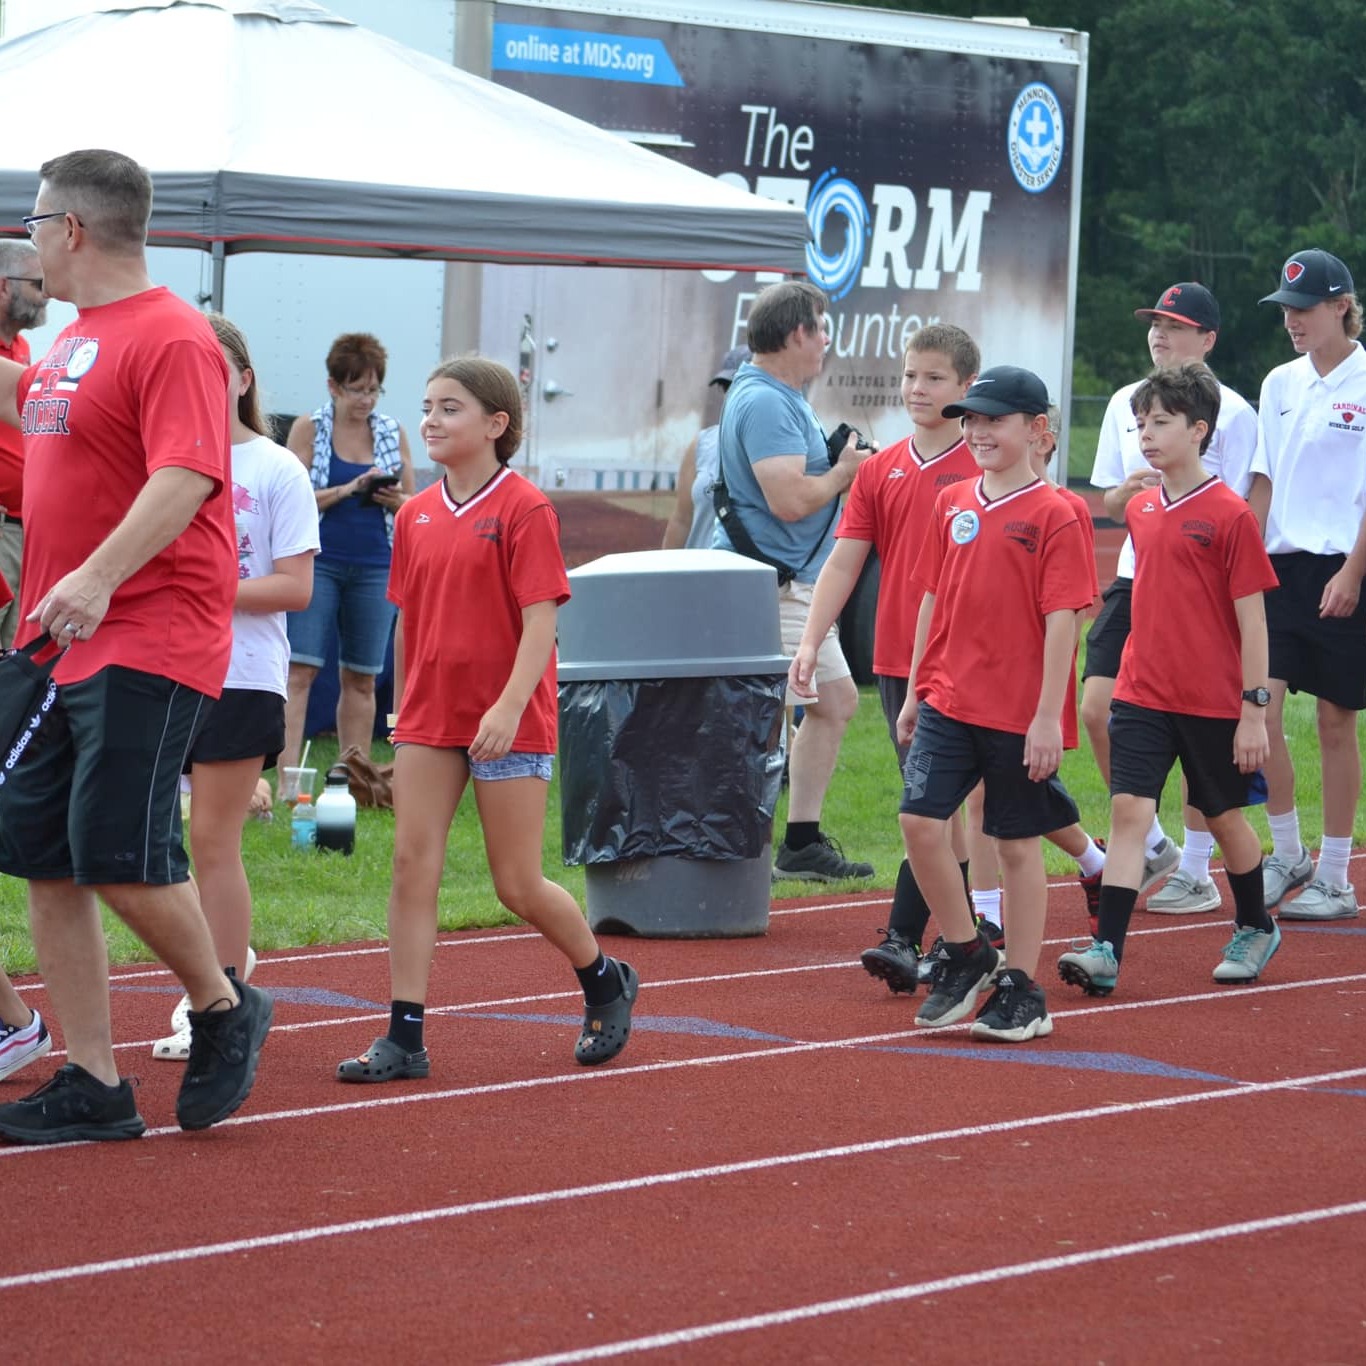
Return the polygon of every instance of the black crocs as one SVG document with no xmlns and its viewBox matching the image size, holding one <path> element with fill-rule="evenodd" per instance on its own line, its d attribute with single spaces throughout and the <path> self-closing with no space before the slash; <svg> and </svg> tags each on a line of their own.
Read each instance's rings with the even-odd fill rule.
<svg viewBox="0 0 1366 1366">
<path fill-rule="evenodd" d="M 356 1058 L 343 1061 L 337 1067 L 337 1079 L 344 1082 L 373 1083 L 398 1080 L 427 1078 L 430 1070 L 429 1055 L 425 1048 L 409 1054 L 385 1036 L 375 1040 L 367 1052 Z"/>
<path fill-rule="evenodd" d="M 619 974 L 623 993 L 607 1005 L 585 1008 L 583 1032 L 575 1046 L 574 1055 L 577 1062 L 586 1066 L 598 1065 L 618 1056 L 630 1037 L 632 1008 L 638 993 L 639 976 L 630 965 L 619 960 L 609 959 Z"/>
</svg>

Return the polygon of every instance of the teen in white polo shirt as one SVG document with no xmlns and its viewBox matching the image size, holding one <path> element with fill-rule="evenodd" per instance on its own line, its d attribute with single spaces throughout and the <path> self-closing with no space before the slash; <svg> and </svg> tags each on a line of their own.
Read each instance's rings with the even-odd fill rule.
<svg viewBox="0 0 1366 1366">
<path fill-rule="evenodd" d="M 1103 606 L 1088 634 L 1081 713 L 1099 769 L 1108 784 L 1110 703 L 1129 630 L 1131 596 L 1135 566 L 1132 540 L 1126 536 L 1118 561 L 1116 579 L 1103 595 Z M 1155 815 L 1147 838 L 1140 894 L 1171 873 L 1167 886 L 1147 899 L 1147 910 L 1173 914 L 1213 911 L 1222 901 L 1208 871 L 1214 841 L 1200 812 L 1186 805 L 1184 848 L 1178 852 Z M 1135 310 L 1135 316 L 1149 321 L 1148 346 L 1154 366 L 1175 367 L 1186 361 L 1207 361 L 1222 321 L 1217 300 L 1207 288 L 1196 282 L 1180 282 L 1165 289 L 1152 308 Z M 1141 452 L 1131 399 L 1141 380 L 1118 389 L 1106 407 L 1091 477 L 1091 485 L 1104 489 L 1106 513 L 1122 525 L 1127 502 L 1140 490 L 1158 483 L 1158 476 Z M 1257 416 L 1243 396 L 1221 384 L 1217 429 L 1201 459 L 1205 469 L 1246 498 L 1257 439 Z"/>
<path fill-rule="evenodd" d="M 1262 385 L 1253 487 L 1248 499 L 1265 527 L 1267 549 L 1282 586 L 1266 595 L 1270 656 L 1268 815 L 1275 848 L 1264 866 L 1265 902 L 1272 909 L 1294 888 L 1310 884 L 1279 913 L 1289 919 L 1328 920 L 1357 916 L 1358 906 L 1347 872 L 1362 774 L 1356 715 L 1366 707 L 1366 610 L 1359 595 L 1366 566 L 1366 354 L 1358 343 L 1363 320 L 1350 272 L 1342 261 L 1322 250 L 1304 250 L 1285 261 L 1278 290 L 1260 301 L 1279 305 L 1297 358 L 1272 370 Z M 1282 727 L 1286 688 L 1315 695 L 1322 766 L 1323 841 L 1316 869 L 1302 844 L 1294 798 L 1294 770 Z"/>
</svg>

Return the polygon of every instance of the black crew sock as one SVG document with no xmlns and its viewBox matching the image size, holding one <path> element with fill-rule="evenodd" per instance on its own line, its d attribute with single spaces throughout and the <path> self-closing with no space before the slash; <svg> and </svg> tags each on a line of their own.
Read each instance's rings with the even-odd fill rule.
<svg viewBox="0 0 1366 1366">
<path fill-rule="evenodd" d="M 1137 889 L 1102 885 L 1099 906 L 1097 939 L 1102 942 L 1110 942 L 1116 962 L 1121 960 L 1128 926 L 1138 897 Z"/>
<path fill-rule="evenodd" d="M 622 993 L 620 974 L 614 970 L 614 963 L 600 952 L 594 962 L 586 967 L 574 970 L 584 993 L 586 1006 L 600 1007 L 618 999 Z"/>
<path fill-rule="evenodd" d="M 423 1049 L 423 1023 L 425 1008 L 422 1003 L 394 1000 L 391 1004 L 391 1016 L 387 1038 L 408 1053 L 414 1053 Z"/>
<path fill-rule="evenodd" d="M 972 904 L 972 892 L 968 861 L 964 860 L 959 863 L 959 866 L 963 879 L 965 891 L 970 905 Z"/>
<path fill-rule="evenodd" d="M 1262 864 L 1260 860 L 1254 869 L 1240 874 L 1229 872 L 1227 874 L 1234 901 L 1236 925 L 1241 928 L 1250 928 L 1270 934 L 1274 927 L 1273 919 L 1265 908 L 1262 877 Z"/>
<path fill-rule="evenodd" d="M 898 872 L 889 922 L 889 931 L 895 933 L 913 945 L 920 947 L 928 924 L 930 913 L 908 861 L 903 858 Z"/>
<path fill-rule="evenodd" d="M 788 849 L 794 852 L 817 842 L 820 834 L 819 821 L 812 822 L 789 822 L 786 828 L 784 843 Z"/>
</svg>

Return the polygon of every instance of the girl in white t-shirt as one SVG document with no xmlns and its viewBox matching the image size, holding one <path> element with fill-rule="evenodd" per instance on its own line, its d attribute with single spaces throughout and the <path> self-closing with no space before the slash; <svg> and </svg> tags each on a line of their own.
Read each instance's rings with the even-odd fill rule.
<svg viewBox="0 0 1366 1366">
<path fill-rule="evenodd" d="M 250 891 L 241 857 L 241 832 L 264 769 L 273 768 L 284 743 L 289 652 L 284 613 L 306 608 L 312 595 L 313 559 L 319 548 L 317 508 L 307 473 L 289 451 L 268 439 L 245 339 L 235 325 L 220 315 L 208 316 L 228 361 L 232 432 L 232 498 L 238 547 L 238 587 L 234 615 L 231 661 L 221 697 L 213 705 L 188 758 L 191 798 L 190 844 L 200 896 L 222 966 L 238 968 L 245 979 L 255 961 L 248 946 L 252 911 Z M 173 1033 L 153 1046 L 155 1058 L 185 1060 L 189 1051 L 188 1001 L 182 1001 L 172 1016 Z"/>
</svg>

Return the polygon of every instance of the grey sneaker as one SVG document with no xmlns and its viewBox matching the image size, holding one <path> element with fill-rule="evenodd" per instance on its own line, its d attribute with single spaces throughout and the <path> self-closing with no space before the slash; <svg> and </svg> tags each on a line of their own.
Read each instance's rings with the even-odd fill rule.
<svg viewBox="0 0 1366 1366">
<path fill-rule="evenodd" d="M 1101 997 L 1110 995 L 1116 986 L 1119 968 L 1110 941 L 1099 941 L 1093 938 L 1088 942 L 1084 940 L 1074 942 L 1072 949 L 1059 957 L 1057 965 L 1059 976 L 1065 983 L 1081 987 L 1089 996 Z"/>
<path fill-rule="evenodd" d="M 1213 981 L 1220 983 L 1247 983 L 1256 981 L 1262 970 L 1280 947 L 1282 936 L 1278 925 L 1274 923 L 1270 933 L 1247 927 L 1235 927 L 1233 938 L 1224 948 L 1221 962 L 1213 970 Z"/>
<path fill-rule="evenodd" d="M 1263 871 L 1264 905 L 1267 910 L 1275 909 L 1289 892 L 1308 883 L 1313 875 L 1313 862 L 1307 850 L 1301 847 L 1300 856 L 1292 863 L 1274 853 L 1263 861 Z"/>
<path fill-rule="evenodd" d="M 1212 880 L 1198 880 L 1179 867 L 1161 889 L 1148 898 L 1146 905 L 1147 911 L 1161 914 L 1192 914 L 1217 910 L 1221 905 L 1221 895 Z"/>
<path fill-rule="evenodd" d="M 780 847 L 775 860 L 773 880 L 812 880 L 826 882 L 873 877 L 875 868 L 870 864 L 846 859 L 837 842 L 822 832 L 816 841 L 797 851 L 790 850 L 785 843 Z"/>
<path fill-rule="evenodd" d="M 1350 887 L 1333 886 L 1320 879 L 1314 879 L 1298 896 L 1282 905 L 1279 914 L 1282 919 L 1297 920 L 1325 921 L 1356 917 L 1360 913 L 1354 890 Z"/>
<path fill-rule="evenodd" d="M 1142 877 L 1138 890 L 1140 895 L 1178 869 L 1181 861 L 1181 851 L 1170 838 L 1164 837 L 1152 852 L 1145 854 Z"/>
</svg>

